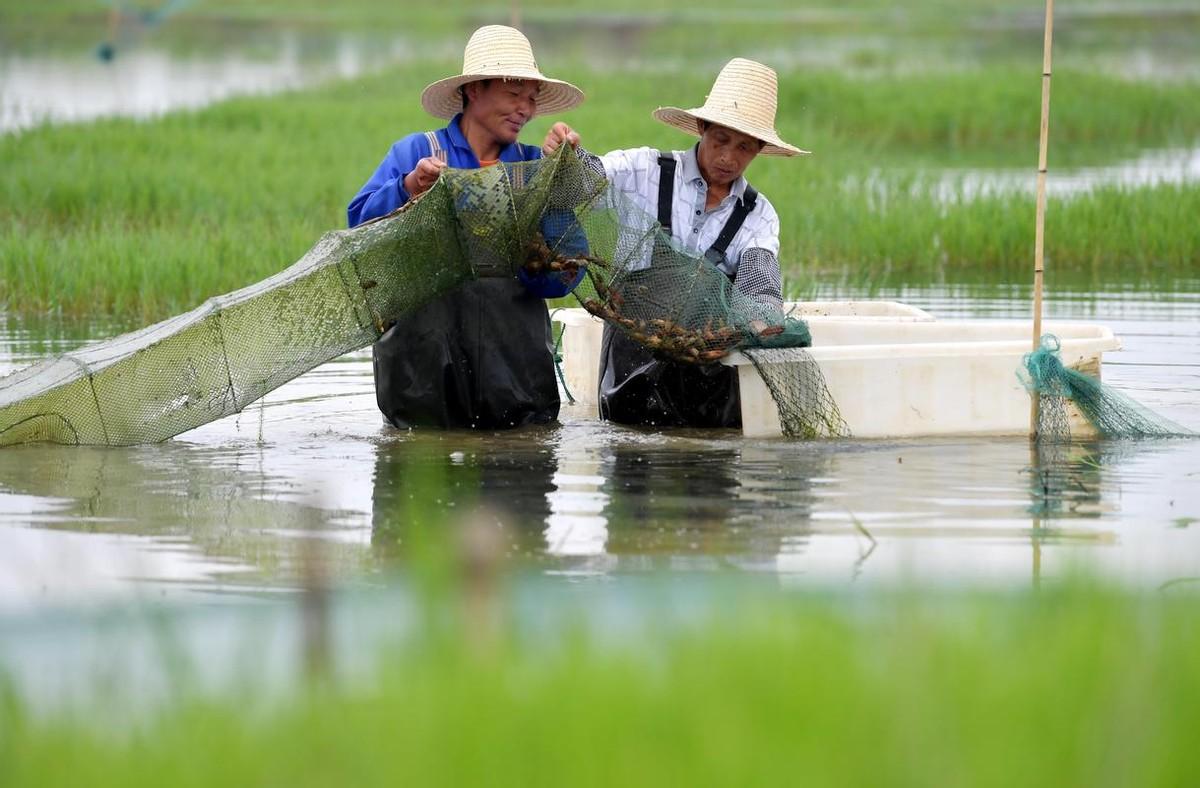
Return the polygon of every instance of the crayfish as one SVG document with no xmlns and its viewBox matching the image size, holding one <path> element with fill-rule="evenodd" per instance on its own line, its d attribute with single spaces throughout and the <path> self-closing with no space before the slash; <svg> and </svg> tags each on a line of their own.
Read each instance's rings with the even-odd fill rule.
<svg viewBox="0 0 1200 788">
<path fill-rule="evenodd" d="M 548 272 L 560 274 L 565 282 L 573 281 L 578 275 L 580 269 L 588 265 L 604 268 L 608 268 L 608 263 L 601 258 L 584 253 L 569 255 L 558 254 L 551 250 L 541 235 L 536 235 L 525 250 L 524 270 L 530 275 L 538 275 Z"/>
</svg>

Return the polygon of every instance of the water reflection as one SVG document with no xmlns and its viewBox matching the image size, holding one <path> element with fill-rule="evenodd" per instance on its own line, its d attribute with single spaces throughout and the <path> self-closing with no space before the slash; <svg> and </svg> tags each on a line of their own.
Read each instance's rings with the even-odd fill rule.
<svg viewBox="0 0 1200 788">
<path fill-rule="evenodd" d="M 1200 571 L 1199 531 L 1165 525 L 1200 509 L 1200 478 L 1179 464 L 1195 451 L 1183 442 L 1123 446 L 1120 450 L 1076 444 L 1065 457 L 1032 456 L 1025 440 L 796 444 L 783 441 L 746 441 L 733 434 L 703 439 L 670 434 L 649 435 L 586 421 L 511 435 L 397 434 L 376 425 L 380 437 L 367 446 L 370 466 L 354 459 L 343 471 L 371 476 L 369 497 L 344 510 L 324 496 L 306 502 L 329 446 L 316 444 L 308 461 L 278 462 L 273 447 L 208 447 L 174 443 L 128 449 L 25 447 L 0 453 L 0 526 L 50 535 L 69 532 L 98 537 L 137 537 L 124 564 L 131 588 L 177 581 L 214 590 L 294 587 L 307 543 L 317 537 L 327 569 L 345 580 L 408 560 L 420 527 L 450 528 L 481 511 L 503 532 L 505 551 L 518 562 L 556 573 L 614 573 L 730 569 L 836 582 L 921 578 L 922 582 L 1011 581 L 1047 571 L 1057 575 L 1079 561 L 1116 576 L 1151 577 L 1161 582 Z M 69 588 L 74 570 L 43 551 L 41 575 Z M 139 568 L 135 559 L 165 552 L 178 559 L 173 567 Z M 6 556 L 13 556 L 16 536 L 0 533 Z M 14 582 L 12 558 L 0 568 Z M 1175 496 L 1161 501 L 1162 485 L 1170 485 Z"/>
<path fill-rule="evenodd" d="M 446 528 L 481 508 L 506 531 L 510 553 L 542 564 L 558 574 L 730 567 L 770 570 L 785 538 L 804 534 L 814 498 L 810 490 L 813 478 L 827 472 L 832 454 L 822 451 L 800 453 L 791 462 L 780 454 L 789 447 L 747 444 L 734 432 L 721 431 L 712 440 L 671 433 L 648 433 L 580 419 L 560 426 L 481 436 L 469 433 L 407 433 L 401 440 L 378 445 L 372 497 L 372 544 L 378 555 L 390 560 L 401 559 L 419 527 Z"/>
<path fill-rule="evenodd" d="M 264 471 L 255 458 L 232 452 L 206 450 L 178 443 L 127 448 L 28 446 L 0 453 L 0 587 L 7 587 L 6 604 L 21 603 L 32 577 L 59 596 L 77 600 L 98 592 L 249 592 L 274 585 L 290 586 L 298 576 L 304 538 L 318 532 L 331 537 L 321 556 L 343 575 L 363 569 L 363 561 L 352 541 L 338 539 L 338 512 L 281 499 L 272 493 L 287 481 Z M 70 535 L 77 533 L 92 537 L 82 541 Z"/>
<path fill-rule="evenodd" d="M 737 454 L 728 447 L 717 446 L 700 453 L 677 448 L 631 445 L 614 446 L 605 489 L 611 498 L 608 509 L 610 525 L 608 551 L 622 557 L 624 565 L 645 569 L 665 569 L 720 565 L 740 541 L 738 529 L 731 522 L 737 484 L 733 474 L 737 467 Z"/>
<path fill-rule="evenodd" d="M 406 434 L 403 441 L 379 444 L 375 458 L 371 507 L 372 545 L 379 555 L 394 560 L 405 555 L 419 528 L 446 529 L 481 510 L 505 533 L 510 555 L 532 557 L 545 553 L 543 525 L 551 510 L 548 496 L 556 489 L 554 480 L 557 469 L 555 458 L 546 444 L 554 427 L 531 427 L 512 433 L 485 435 L 462 432 L 416 431 Z"/>
<path fill-rule="evenodd" d="M 605 430 L 595 430 L 593 435 L 579 435 L 580 430 L 564 428 L 558 431 L 554 446 L 556 471 L 552 480 L 554 488 L 547 496 L 550 511 L 545 521 L 544 536 L 548 555 L 572 559 L 572 566 L 575 571 L 604 571 L 612 568 L 616 563 L 608 558 L 608 528 L 607 511 L 611 500 L 609 492 L 604 489 L 609 469 L 611 452 L 608 446 Z"/>
<path fill-rule="evenodd" d="M 0 132 L 18 130 L 46 122 L 75 122 L 107 116 L 151 117 L 176 109 L 201 107 L 233 96 L 281 92 L 334 79 L 353 77 L 417 55 L 412 44 L 404 38 L 345 34 L 317 37 L 292 30 L 278 30 L 263 35 L 246 49 L 224 47 L 218 51 L 182 54 L 153 44 L 124 50 L 111 62 L 80 52 L 71 55 L 0 52 Z"/>
<path fill-rule="evenodd" d="M 1200 148 L 1173 148 L 1144 151 L 1135 158 L 1105 166 L 1052 169 L 1046 178 L 1046 193 L 1051 198 L 1066 199 L 1104 188 L 1127 190 L 1160 186 L 1193 184 L 1200 180 Z M 914 198 L 930 194 L 942 203 L 953 204 L 1012 194 L 1034 195 L 1036 188 L 1036 175 L 1032 169 L 979 169 L 952 168 L 933 174 L 915 174 L 908 189 Z M 864 176 L 849 176 L 844 183 L 848 189 L 866 189 L 882 203 L 900 197 L 894 171 L 875 170 Z"/>
<path fill-rule="evenodd" d="M 1030 511 L 1036 528 L 1042 521 L 1054 519 L 1099 517 L 1104 511 L 1101 493 L 1104 456 L 1101 443 L 1090 441 L 1074 443 L 1047 439 L 1031 445 L 1030 488 Z"/>
<path fill-rule="evenodd" d="M 1056 519 L 1072 517 L 1099 517 L 1101 513 L 1101 455 L 1096 442 L 1073 443 L 1047 436 L 1030 446 L 1031 463 L 1027 471 L 1030 478 L 1030 513 L 1032 517 L 1031 550 L 1031 576 L 1035 585 L 1042 581 L 1042 546 L 1052 539 L 1063 536 L 1062 530 L 1051 525 Z"/>
<path fill-rule="evenodd" d="M 479 512 L 500 526 L 506 551 L 524 567 L 556 576 L 622 576 L 654 570 L 701 571 L 721 568 L 769 574 L 788 582 L 1028 583 L 1031 577 L 1061 577 L 1079 566 L 1113 579 L 1156 586 L 1200 574 L 1200 450 L 1194 441 L 1071 444 L 1061 455 L 1033 454 L 1025 438 L 797 442 L 744 439 L 733 431 L 643 431 L 599 423 L 578 408 L 564 408 L 561 425 L 496 434 L 401 432 L 383 427 L 374 403 L 369 356 L 359 352 L 318 368 L 272 393 L 262 404 L 163 444 L 123 449 L 21 446 L 0 451 L 0 584 L 4 598 L 41 599 L 105 589 L 118 593 L 171 589 L 244 593 L 296 587 L 307 545 L 321 544 L 321 559 L 342 582 L 364 582 L 408 559 L 419 526 L 450 527 Z M 1122 336 L 1127 349 L 1105 360 L 1105 380 L 1186 426 L 1200 425 L 1196 392 L 1200 306 L 1193 291 L 1165 301 L 1115 293 L 1094 302 L 1050 302 L 1050 313 L 1068 318 L 1093 309 Z M 911 289 L 902 298 L 943 317 L 1023 311 L 1020 297 Z M 10 325 L 10 335 L 0 339 L 0 366 L 11 367 L 71 342 L 76 333 Z"/>
</svg>

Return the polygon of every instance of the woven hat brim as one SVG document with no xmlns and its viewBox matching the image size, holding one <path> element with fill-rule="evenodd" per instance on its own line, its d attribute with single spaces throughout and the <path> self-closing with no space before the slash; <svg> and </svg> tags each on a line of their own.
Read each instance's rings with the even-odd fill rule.
<svg viewBox="0 0 1200 788">
<path fill-rule="evenodd" d="M 811 151 L 803 150 L 780 139 L 774 129 L 759 127 L 748 123 L 743 119 L 722 113 L 709 111 L 704 108 L 683 109 L 674 107 L 660 107 L 653 112 L 653 118 L 693 136 L 700 136 L 697 120 L 701 120 L 727 127 L 762 140 L 765 144 L 759 155 L 788 157 L 807 154 Z"/>
<path fill-rule="evenodd" d="M 572 109 L 582 103 L 585 97 L 583 91 L 569 82 L 548 78 L 538 73 L 513 73 L 509 74 L 486 74 L 460 75 L 443 79 L 428 85 L 421 94 L 421 106 L 434 117 L 449 119 L 462 110 L 462 99 L 458 89 L 464 85 L 476 81 L 488 79 L 511 79 L 534 80 L 542 83 L 537 99 L 536 115 L 554 114 Z"/>
</svg>

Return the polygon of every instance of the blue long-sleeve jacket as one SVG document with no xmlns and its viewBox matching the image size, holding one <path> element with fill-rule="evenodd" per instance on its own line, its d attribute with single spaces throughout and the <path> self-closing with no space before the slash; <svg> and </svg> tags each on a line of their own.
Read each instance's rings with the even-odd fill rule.
<svg viewBox="0 0 1200 788">
<path fill-rule="evenodd" d="M 403 184 L 405 176 L 414 169 L 418 161 L 432 154 L 429 142 L 423 131 L 409 135 L 394 143 L 375 172 L 348 205 L 347 214 L 349 228 L 396 210 L 411 199 Z M 480 168 L 480 162 L 461 131 L 461 113 L 452 118 L 447 126 L 434 132 L 447 157 L 448 166 L 465 169 Z M 549 274 L 531 276 L 520 270 L 517 277 L 530 293 L 542 298 L 561 297 L 571 292 L 583 278 L 583 271 L 572 281 L 563 283 L 560 276 Z M 566 217 L 547 216 L 543 223 L 543 234 L 549 241 L 569 234 L 582 236 L 572 216 Z M 540 148 L 516 142 L 500 148 L 499 162 L 516 162 L 540 159 L 542 155 Z M 574 243 L 569 246 L 579 246 L 583 243 Z"/>
</svg>

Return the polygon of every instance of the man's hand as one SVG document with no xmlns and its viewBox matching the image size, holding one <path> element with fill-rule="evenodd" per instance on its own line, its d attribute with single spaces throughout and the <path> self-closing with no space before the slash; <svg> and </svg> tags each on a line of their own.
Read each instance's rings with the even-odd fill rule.
<svg viewBox="0 0 1200 788">
<path fill-rule="evenodd" d="M 561 122 L 556 122 L 548 131 L 542 146 L 543 156 L 549 156 L 564 143 L 570 144 L 573 148 L 578 146 L 580 139 L 579 134 L 566 124 Z"/>
<path fill-rule="evenodd" d="M 414 198 L 426 191 L 436 182 L 441 173 L 448 165 L 442 160 L 432 157 L 426 157 L 419 160 L 415 168 L 405 176 L 403 185 L 410 198 Z"/>
</svg>

